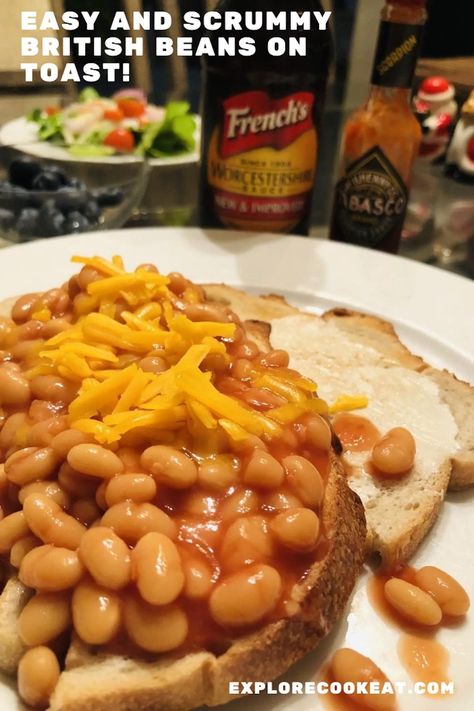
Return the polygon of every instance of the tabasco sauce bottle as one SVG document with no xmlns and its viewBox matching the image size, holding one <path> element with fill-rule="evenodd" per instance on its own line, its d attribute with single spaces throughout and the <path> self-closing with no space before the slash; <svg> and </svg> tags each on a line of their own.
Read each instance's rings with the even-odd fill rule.
<svg viewBox="0 0 474 711">
<path fill-rule="evenodd" d="M 253 231 L 308 233 L 313 187 L 315 178 L 319 137 L 319 128 L 332 49 L 329 26 L 321 30 L 314 21 L 311 29 L 268 31 L 268 27 L 240 33 L 254 38 L 256 51 L 252 56 L 218 56 L 206 59 L 203 68 L 204 79 L 202 105 L 202 152 L 200 186 L 200 225 L 206 227 L 221 227 Z M 293 11 L 325 14 L 320 0 L 221 0 L 216 9 L 222 13 L 231 11 L 258 16 L 270 11 L 276 14 Z M 278 57 L 268 53 L 268 43 L 275 34 L 285 37 L 306 37 L 307 49 L 306 56 L 291 56 L 286 52 Z M 220 34 L 229 35 L 221 30 L 212 32 L 209 36 L 216 44 Z"/>
<path fill-rule="evenodd" d="M 411 109 L 411 89 L 423 25 L 426 19 L 425 0 L 387 0 L 382 15 L 369 95 L 366 103 L 352 114 L 345 127 L 342 138 L 340 175 L 336 187 L 330 233 L 330 239 L 352 243 L 393 253 L 397 252 L 408 201 L 408 192 L 412 165 L 417 155 L 421 138 L 421 128 Z"/>
</svg>

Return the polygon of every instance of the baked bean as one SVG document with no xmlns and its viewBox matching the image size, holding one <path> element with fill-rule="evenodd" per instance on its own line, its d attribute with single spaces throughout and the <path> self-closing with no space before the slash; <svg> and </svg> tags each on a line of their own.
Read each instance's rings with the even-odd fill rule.
<svg viewBox="0 0 474 711">
<path fill-rule="evenodd" d="M 347 695 L 350 699 L 360 703 L 364 706 L 375 711 L 390 711 L 396 708 L 395 693 L 370 694 L 370 682 L 376 682 L 381 688 L 389 681 L 382 670 L 369 658 L 349 648 L 342 648 L 335 652 L 331 661 L 331 669 L 335 682 L 353 684 L 357 687 L 357 683 L 367 683 L 368 693 Z"/>
<path fill-rule="evenodd" d="M 8 364 L 0 364 L 0 404 L 5 405 L 9 405 L 17 407 L 24 406 L 28 403 L 31 397 L 30 385 L 26 377 L 21 373 L 12 368 L 8 367 Z"/>
<path fill-rule="evenodd" d="M 305 433 L 306 439 L 313 447 L 327 451 L 331 449 L 332 435 L 330 427 L 327 421 L 322 417 L 318 415 L 314 415 L 309 417 L 308 417 L 305 423 Z"/>
<path fill-rule="evenodd" d="M 198 473 L 196 464 L 193 460 L 181 451 L 169 446 L 163 445 L 156 445 L 146 449 L 141 456 L 141 465 L 154 476 L 158 482 L 177 489 L 183 489 L 188 488 L 196 483 Z"/>
<path fill-rule="evenodd" d="M 214 303 L 197 303 L 195 304 L 185 304 L 184 309 L 185 315 L 191 320 L 197 322 L 207 321 L 216 322 L 227 322 L 232 321 L 230 310 L 225 305 Z"/>
<path fill-rule="evenodd" d="M 108 483 L 108 480 L 104 480 L 98 487 L 95 494 L 95 500 L 97 505 L 101 511 L 106 511 L 108 507 L 106 500 L 106 491 Z"/>
<path fill-rule="evenodd" d="M 156 374 L 160 374 L 168 369 L 168 365 L 165 359 L 160 356 L 147 356 L 139 361 L 138 365 L 143 371 L 152 373 Z"/>
<path fill-rule="evenodd" d="M 258 437 L 254 435 L 250 435 L 246 438 L 241 440 L 229 440 L 230 447 L 235 453 L 244 455 L 252 453 L 254 450 L 258 450 L 267 451 L 267 448 L 264 442 Z"/>
<path fill-rule="evenodd" d="M 88 527 L 101 518 L 103 512 L 102 511 L 97 504 L 94 498 L 83 498 L 75 501 L 71 507 L 70 510 L 71 515 L 83 524 Z"/>
<path fill-rule="evenodd" d="M 234 521 L 229 527 L 223 538 L 220 550 L 220 558 L 226 570 L 233 571 L 240 569 L 246 565 L 257 563 L 267 562 L 273 553 L 273 544 L 266 519 L 262 516 L 255 515 L 246 517 L 241 517 Z"/>
<path fill-rule="evenodd" d="M 318 507 L 322 502 L 324 494 L 324 488 L 323 481 L 316 467 L 310 461 L 303 457 L 296 455 L 290 455 L 283 460 L 283 465 L 286 471 L 287 482 L 291 489 L 295 493 L 305 506 L 312 508 Z"/>
<path fill-rule="evenodd" d="M 242 358 L 250 360 L 256 358 L 259 354 L 259 350 L 257 346 L 254 342 L 249 340 L 246 340 L 239 344 L 239 345 L 235 352 L 235 358 Z"/>
<path fill-rule="evenodd" d="M 41 320 L 33 319 L 17 327 L 16 334 L 15 334 L 18 339 L 18 343 L 23 343 L 26 341 L 34 341 L 43 340 L 44 323 Z"/>
<path fill-rule="evenodd" d="M 77 276 L 77 279 L 79 287 L 82 291 L 87 291 L 87 287 L 92 283 L 99 280 L 103 279 L 104 277 L 99 271 L 92 267 L 85 265 L 81 270 Z"/>
<path fill-rule="evenodd" d="M 151 273 L 155 273 L 155 274 L 159 273 L 157 267 L 154 265 L 150 263 L 143 263 L 138 266 L 135 271 L 137 272 L 140 271 L 145 271 Z"/>
<path fill-rule="evenodd" d="M 19 568 L 25 556 L 37 546 L 42 543 L 35 536 L 29 535 L 20 539 L 15 543 L 13 545 L 10 552 L 10 563 L 14 568 Z"/>
<path fill-rule="evenodd" d="M 216 585 L 210 597 L 209 606 L 212 617 L 220 625 L 226 627 L 238 627 L 257 623 L 267 616 L 275 607 L 281 594 L 282 585 L 280 576 L 276 569 L 267 565 L 255 565 L 225 579 Z"/>
<path fill-rule="evenodd" d="M 66 509 L 70 508 L 71 502 L 69 495 L 61 487 L 56 481 L 37 481 L 26 485 L 21 488 L 18 495 L 18 500 L 22 505 L 28 495 L 38 493 L 50 498 L 58 504 L 61 508 Z"/>
<path fill-rule="evenodd" d="M 237 483 L 239 478 L 239 465 L 237 459 L 224 455 L 218 455 L 200 462 L 198 469 L 198 482 L 201 488 L 219 491 L 220 490 L 225 490 Z"/>
<path fill-rule="evenodd" d="M 124 587 L 130 582 L 131 574 L 131 560 L 129 548 L 122 539 L 117 536 L 112 529 L 102 526 L 97 526 L 87 531 L 82 537 L 79 547 L 79 557 L 97 584 L 109 589 L 118 590 Z"/>
<path fill-rule="evenodd" d="M 112 528 L 119 537 L 126 541 L 127 544 L 134 545 L 146 534 L 152 532 L 162 533 L 170 538 L 176 538 L 176 524 L 167 514 L 156 506 L 148 503 L 139 504 L 131 502 L 123 502 L 116 504 L 106 511 L 102 518 L 102 525 Z"/>
<path fill-rule="evenodd" d="M 202 493 L 199 489 L 195 491 L 192 490 L 183 498 L 182 503 L 183 510 L 188 513 L 198 517 L 202 517 L 206 519 L 215 518 L 218 506 L 218 503 L 216 498 L 208 493 Z"/>
<path fill-rule="evenodd" d="M 67 456 L 67 460 L 70 466 L 76 471 L 86 475 L 100 478 L 109 479 L 123 471 L 123 465 L 121 460 L 115 453 L 108 449 L 99 445 L 93 444 L 80 444 L 72 447 Z"/>
<path fill-rule="evenodd" d="M 56 415 L 64 413 L 64 405 L 36 399 L 31 402 L 28 412 L 29 416 L 33 421 L 37 423 L 45 421 Z"/>
<path fill-rule="evenodd" d="M 5 348 L 9 346 L 11 342 L 11 336 L 15 328 L 15 324 L 13 320 L 5 317 L 0 316 L 0 348 Z"/>
<path fill-rule="evenodd" d="M 188 621 L 185 612 L 177 605 L 157 606 L 149 604 L 137 595 L 130 594 L 124 601 L 124 623 L 129 638 L 139 647 L 149 652 L 156 653 L 167 652 L 177 648 L 185 642 L 188 632 Z"/>
<path fill-rule="evenodd" d="M 62 316 L 67 311 L 71 304 L 67 292 L 61 288 L 53 288 L 43 293 L 34 308 L 36 311 L 40 305 L 40 307 L 49 309 L 54 316 Z"/>
<path fill-rule="evenodd" d="M 25 500 L 23 506 L 23 512 L 26 520 L 32 532 L 44 542 L 74 550 L 79 546 L 82 536 L 87 529 L 74 518 L 63 511 L 61 507 L 49 497 L 39 494 L 30 494 Z"/>
<path fill-rule="evenodd" d="M 44 346 L 44 339 L 36 339 L 32 340 L 25 340 L 17 342 L 15 345 L 11 347 L 11 353 L 12 357 L 15 361 L 22 362 L 24 365 L 37 358 L 38 355 Z"/>
<path fill-rule="evenodd" d="M 135 503 L 150 502 L 155 498 L 157 491 L 156 483 L 152 476 L 146 474 L 136 473 L 126 473 L 115 477 L 108 482 L 106 486 L 105 497 L 107 506 L 111 507 L 117 503 L 128 500 L 134 501 Z"/>
<path fill-rule="evenodd" d="M 15 323 L 18 324 L 26 322 L 31 316 L 32 311 L 41 293 L 36 293 L 31 293 L 21 296 L 15 303 L 12 308 L 11 315 Z"/>
<path fill-rule="evenodd" d="M 123 464 L 125 473 L 135 473 L 141 471 L 141 466 L 140 459 L 141 453 L 137 449 L 132 447 L 122 446 L 117 449 L 116 454 L 121 460 Z"/>
<path fill-rule="evenodd" d="M 63 462 L 58 473 L 58 482 L 65 491 L 73 496 L 80 498 L 87 498 L 95 495 L 99 483 L 98 479 L 86 476 L 83 475 L 73 469 L 67 462 Z"/>
<path fill-rule="evenodd" d="M 417 624 L 431 626 L 436 625 L 442 620 L 442 610 L 436 601 L 426 592 L 417 586 L 398 578 L 391 578 L 384 584 L 384 593 L 387 600 L 403 617 Z"/>
<path fill-rule="evenodd" d="M 266 489 L 276 489 L 282 485 L 284 478 L 284 470 L 282 464 L 270 454 L 261 450 L 255 450 L 250 457 L 244 470 L 243 476 L 243 480 L 245 484 L 259 488 Z"/>
<path fill-rule="evenodd" d="M 402 427 L 396 427 L 387 432 L 374 446 L 372 452 L 372 462 L 379 471 L 386 475 L 395 476 L 405 473 L 410 470 L 413 465 L 416 452 L 416 443 L 411 433 L 406 429 Z"/>
<path fill-rule="evenodd" d="M 273 512 L 278 512 L 285 511 L 289 509 L 301 507 L 301 501 L 291 493 L 287 491 L 279 491 L 268 494 L 263 501 L 263 506 L 266 511 Z"/>
<path fill-rule="evenodd" d="M 9 481 L 20 486 L 23 486 L 34 481 L 47 479 L 55 470 L 57 466 L 57 460 L 53 450 L 49 447 L 40 448 L 34 447 L 27 447 L 16 452 L 9 456 L 5 464 L 5 472 Z"/>
<path fill-rule="evenodd" d="M 137 588 L 144 600 L 154 605 L 165 605 L 174 601 L 182 591 L 184 584 L 184 572 L 179 552 L 174 543 L 166 536 L 160 533 L 152 532 L 140 539 L 132 553 L 133 577 L 136 582 Z"/>
<path fill-rule="evenodd" d="M 71 623 L 70 603 L 68 594 L 63 592 L 47 593 L 40 592 L 30 599 L 19 615 L 17 626 L 19 636 L 23 643 L 29 646 L 45 645 L 55 639 L 69 628 Z"/>
<path fill-rule="evenodd" d="M 6 493 L 7 489 L 8 489 L 9 483 L 7 477 L 6 478 L 5 468 L 4 464 L 0 464 L 0 496 L 1 496 Z"/>
<path fill-rule="evenodd" d="M 8 553 L 16 542 L 30 534 L 30 530 L 23 511 L 18 511 L 3 518 L 0 522 L 0 554 Z"/>
<path fill-rule="evenodd" d="M 0 448 L 6 451 L 16 444 L 19 436 L 26 441 L 29 428 L 30 421 L 27 414 L 23 412 L 18 412 L 8 417 L 5 422 L 0 432 Z"/>
<path fill-rule="evenodd" d="M 220 508 L 220 516 L 225 521 L 229 521 L 245 514 L 255 513 L 259 509 L 260 501 L 258 494 L 250 489 L 244 489 L 246 490 L 237 491 L 223 501 Z"/>
<path fill-rule="evenodd" d="M 79 444 L 83 444 L 90 443 L 91 439 L 90 435 L 84 433 L 74 429 L 68 429 L 62 432 L 61 432 L 54 437 L 51 442 L 51 446 L 60 459 L 65 459 L 71 449 Z"/>
<path fill-rule="evenodd" d="M 243 358 L 239 358 L 233 362 L 231 369 L 232 376 L 238 380 L 242 381 L 246 381 L 250 380 L 255 369 L 255 368 L 251 361 L 247 359 Z"/>
<path fill-rule="evenodd" d="M 121 614 L 120 599 L 117 593 L 102 587 L 91 580 L 84 580 L 75 587 L 72 599 L 72 613 L 74 628 L 79 637 L 87 644 L 98 645 L 107 644 L 116 636 L 120 628 L 121 620 Z"/>
<path fill-rule="evenodd" d="M 195 555 L 187 553 L 186 551 L 181 551 L 181 556 L 183 560 L 184 573 L 185 577 L 184 588 L 183 592 L 185 596 L 191 599 L 207 599 L 213 587 L 213 572 L 208 564 L 201 558 Z"/>
<path fill-rule="evenodd" d="M 240 399 L 257 409 L 266 410 L 279 407 L 287 404 L 287 401 L 282 397 L 265 388 L 250 387 L 237 395 Z"/>
<path fill-rule="evenodd" d="M 284 512 L 277 515 L 270 523 L 270 528 L 277 541 L 287 548 L 300 552 L 308 551 L 314 548 L 317 542 L 319 533 L 320 526 L 318 517 L 311 509 L 305 508 L 295 508 Z"/>
<path fill-rule="evenodd" d="M 81 562 L 76 551 L 50 545 L 39 545 L 26 554 L 21 563 L 19 574 L 20 580 L 27 586 L 42 592 L 59 592 L 74 587 L 81 579 L 84 573 L 84 567 Z"/>
<path fill-rule="evenodd" d="M 50 446 L 53 439 L 57 434 L 65 430 L 67 426 L 67 417 L 57 415 L 43 421 L 37 422 L 30 427 L 28 434 L 28 445 L 31 446 L 41 447 Z"/>
<path fill-rule="evenodd" d="M 268 368 L 274 367 L 283 368 L 287 368 L 289 365 L 289 356 L 286 351 L 277 349 L 278 350 L 272 350 L 260 356 L 258 360 L 261 365 Z"/>
<path fill-rule="evenodd" d="M 68 404 L 77 396 L 77 385 L 55 375 L 39 375 L 31 379 L 30 386 L 33 396 L 39 399 L 54 402 L 62 402 Z"/>
<path fill-rule="evenodd" d="M 70 317 L 63 317 L 59 318 L 55 318 L 43 324 L 43 331 L 42 331 L 44 339 L 49 339 L 66 330 L 71 327 Z"/>
<path fill-rule="evenodd" d="M 456 617 L 465 615 L 469 609 L 470 605 L 469 597 L 464 589 L 455 579 L 445 572 L 434 566 L 426 566 L 415 572 L 415 582 L 422 590 L 430 594 L 440 607 L 444 615 Z"/>
<path fill-rule="evenodd" d="M 179 295 L 183 293 L 190 283 L 183 275 L 177 272 L 173 272 L 168 275 L 169 282 L 168 287 L 174 294 Z"/>
<path fill-rule="evenodd" d="M 49 706 L 49 701 L 59 679 L 60 673 L 60 668 L 58 660 L 56 656 L 52 650 L 45 646 L 36 646 L 25 653 L 19 662 L 18 671 L 18 687 L 19 693 L 24 702 L 31 707 L 38 708 L 45 708 Z"/>
</svg>

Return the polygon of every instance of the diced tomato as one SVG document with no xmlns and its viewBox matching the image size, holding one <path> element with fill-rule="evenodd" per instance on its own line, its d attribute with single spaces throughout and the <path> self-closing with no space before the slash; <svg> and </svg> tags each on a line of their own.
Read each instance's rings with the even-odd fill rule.
<svg viewBox="0 0 474 711">
<path fill-rule="evenodd" d="M 117 104 L 122 111 L 125 117 L 130 118 L 137 118 L 141 117 L 144 113 L 146 109 L 146 103 L 137 99 L 131 98 L 123 98 L 117 100 Z"/>
<path fill-rule="evenodd" d="M 128 129 L 115 129 L 107 135 L 104 141 L 104 145 L 111 147 L 120 152 L 130 152 L 134 150 L 135 146 L 135 142 L 133 134 Z"/>
<path fill-rule="evenodd" d="M 60 112 L 60 111 L 59 107 L 51 106 L 49 106 L 45 108 L 45 112 L 48 116 L 52 116 Z"/>
<path fill-rule="evenodd" d="M 104 119 L 115 122 L 120 122 L 124 117 L 124 113 L 119 107 L 113 108 L 114 107 L 104 110 Z"/>
</svg>

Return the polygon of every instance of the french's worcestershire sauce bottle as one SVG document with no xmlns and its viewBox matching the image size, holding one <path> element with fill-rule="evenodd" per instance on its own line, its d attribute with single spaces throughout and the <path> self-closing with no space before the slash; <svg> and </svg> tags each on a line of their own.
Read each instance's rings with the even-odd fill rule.
<svg viewBox="0 0 474 711">
<path fill-rule="evenodd" d="M 417 155 L 421 136 L 421 129 L 411 107 L 411 89 L 423 26 L 426 19 L 425 0 L 387 0 L 382 15 L 369 95 L 366 103 L 350 117 L 344 129 L 341 148 L 342 156 L 340 176 L 336 186 L 330 236 L 333 240 L 352 243 L 389 252 L 397 252 L 407 207 L 409 181 L 413 163 Z"/>
<path fill-rule="evenodd" d="M 215 44 L 219 35 L 253 37 L 257 49 L 253 56 L 216 56 L 205 60 L 202 111 L 203 128 L 200 191 L 200 224 L 205 227 L 227 227 L 239 230 L 308 233 L 313 187 L 316 169 L 320 122 L 331 55 L 330 29 L 320 30 L 314 19 L 311 30 L 242 30 L 239 34 L 215 31 L 209 35 Z M 282 12 L 299 11 L 324 12 L 318 0 L 222 0 L 217 7 L 218 12 L 237 11 L 243 14 L 247 11 Z M 307 38 L 307 56 L 271 56 L 266 43 L 274 36 Z"/>
</svg>

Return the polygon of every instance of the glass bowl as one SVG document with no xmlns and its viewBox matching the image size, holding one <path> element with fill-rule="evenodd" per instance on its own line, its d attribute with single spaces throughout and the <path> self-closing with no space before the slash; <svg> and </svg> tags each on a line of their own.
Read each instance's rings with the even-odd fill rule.
<svg viewBox="0 0 474 711">
<path fill-rule="evenodd" d="M 17 150 L 3 150 L 0 162 L 0 237 L 12 242 L 19 243 L 35 239 L 100 230 L 118 228 L 124 225 L 141 201 L 147 185 L 149 170 L 146 160 L 138 159 L 116 164 L 95 162 L 79 163 L 58 162 L 30 157 Z"/>
</svg>

